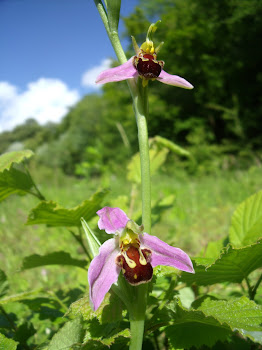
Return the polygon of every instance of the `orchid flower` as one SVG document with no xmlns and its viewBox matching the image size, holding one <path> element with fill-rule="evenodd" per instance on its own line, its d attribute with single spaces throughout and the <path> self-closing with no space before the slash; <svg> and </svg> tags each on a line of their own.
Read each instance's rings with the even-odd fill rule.
<svg viewBox="0 0 262 350">
<path fill-rule="evenodd" d="M 116 283 L 121 270 L 127 282 L 134 286 L 151 281 L 153 274 L 153 268 L 159 265 L 164 265 L 173 267 L 190 273 L 194 273 L 193 265 L 188 255 L 180 249 L 171 246 L 156 237 L 143 232 L 143 226 L 138 226 L 134 221 L 130 220 L 124 212 L 118 208 L 105 207 L 100 210 L 97 213 L 100 218 L 98 222 L 99 229 L 103 229 L 109 234 L 113 234 L 116 236 L 104 242 L 101 246 L 98 254 L 92 261 L 89 267 L 88 276 L 90 298 L 94 311 L 98 308 L 103 300 L 105 295 L 114 283 Z"/>
<path fill-rule="evenodd" d="M 156 49 L 150 35 L 156 31 L 158 21 L 156 24 L 151 24 L 148 30 L 146 40 L 139 48 L 133 36 L 132 38 L 133 44 L 136 54 L 135 56 L 131 57 L 128 61 L 117 67 L 108 69 L 100 73 L 96 80 L 96 83 L 101 84 L 135 78 L 139 76 L 144 80 L 142 80 L 143 86 L 146 86 L 149 80 L 157 80 L 162 83 L 187 89 L 192 89 L 194 86 L 184 79 L 176 75 L 169 74 L 163 70 L 164 65 L 164 61 L 157 61 L 157 55 L 163 43 L 161 43 Z"/>
</svg>

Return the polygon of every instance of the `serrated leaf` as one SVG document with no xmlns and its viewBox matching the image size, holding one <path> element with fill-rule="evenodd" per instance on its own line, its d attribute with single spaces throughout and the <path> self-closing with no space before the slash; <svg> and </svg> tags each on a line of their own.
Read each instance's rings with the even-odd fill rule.
<svg viewBox="0 0 262 350">
<path fill-rule="evenodd" d="M 18 342 L 15 341 L 11 339 L 7 338 L 2 334 L 0 332 L 0 350 L 16 350 L 17 348 Z"/>
<path fill-rule="evenodd" d="M 0 201 L 1 201 L 8 197 L 9 195 L 17 193 L 20 194 L 25 194 L 30 190 L 33 185 L 33 183 L 31 177 L 27 174 L 13 167 L 12 167 L 8 170 L 4 170 L 4 171 L 0 173 Z"/>
<path fill-rule="evenodd" d="M 100 307 L 95 311 L 92 310 L 88 295 L 82 298 L 71 304 L 69 310 L 67 314 L 76 316 L 77 317 L 82 316 L 83 320 L 88 321 L 96 317 L 102 325 L 107 323 L 114 322 L 122 320 L 122 310 L 123 306 L 121 300 L 113 293 L 107 293 Z"/>
<path fill-rule="evenodd" d="M 81 223 L 80 219 L 82 217 L 87 221 L 96 215 L 96 212 L 101 208 L 104 197 L 108 194 L 108 190 L 97 191 L 90 199 L 84 201 L 79 205 L 71 209 L 67 209 L 58 205 L 55 201 L 43 201 L 33 209 L 32 209 L 30 213 L 26 225 L 45 224 L 51 226 L 60 226 L 69 227 L 76 226 L 80 227 Z"/>
<path fill-rule="evenodd" d="M 83 331 L 82 323 L 80 318 L 77 318 L 72 321 L 67 322 L 54 336 L 51 341 L 47 349 L 48 350 L 58 350 L 73 349 L 74 345 L 76 345 L 82 342 L 84 334 L 84 329 Z"/>
<path fill-rule="evenodd" d="M 262 191 L 260 191 L 248 198 L 238 206 L 233 215 L 229 232 L 230 241 L 235 247 L 239 247 L 247 245 L 256 242 L 262 235 Z"/>
<path fill-rule="evenodd" d="M 23 259 L 21 269 L 22 271 L 33 268 L 42 266 L 53 265 L 67 265 L 79 267 L 84 269 L 87 265 L 87 261 L 78 259 L 72 258 L 70 254 L 66 252 L 62 251 L 58 252 L 54 252 L 49 254 L 43 255 L 34 254 L 26 257 Z"/>
<path fill-rule="evenodd" d="M 22 150 L 20 151 L 8 152 L 1 155 L 0 158 L 0 172 L 2 172 L 5 170 L 9 170 L 11 167 L 13 163 L 20 163 L 25 160 L 24 159 L 32 157 L 35 154 L 30 150 Z"/>
<path fill-rule="evenodd" d="M 6 274 L 5 275 L 4 271 L 0 270 L 0 298 L 4 296 L 7 292 L 9 288 L 9 285 Z"/>
<path fill-rule="evenodd" d="M 168 153 L 168 149 L 164 148 L 162 150 L 152 149 L 149 150 L 150 162 L 150 170 L 151 176 L 155 174 L 160 167 L 165 161 Z M 140 155 L 141 154 L 137 153 L 132 157 L 132 158 L 127 167 L 128 171 L 127 175 L 127 179 L 131 182 L 135 183 L 140 184 L 141 180 L 140 156 Z"/>
<path fill-rule="evenodd" d="M 202 311 L 192 310 L 188 310 L 182 307 L 180 301 L 176 308 L 176 312 L 173 314 L 174 320 L 174 324 L 165 328 L 165 332 L 170 341 L 172 345 L 175 349 L 195 347 L 198 348 L 203 345 L 211 347 L 219 340 L 224 341 L 232 333 L 229 326 L 225 325 L 221 325 L 219 321 L 214 318 L 210 316 L 206 316 Z"/>
<path fill-rule="evenodd" d="M 154 139 L 158 144 L 167 148 L 174 153 L 183 156 L 190 156 L 190 153 L 186 150 L 183 148 L 179 146 L 173 142 L 172 141 L 160 136 L 155 136 Z"/>
<path fill-rule="evenodd" d="M 234 248 L 230 245 L 223 249 L 219 258 L 214 263 L 212 260 L 211 264 L 206 264 L 204 263 L 210 259 L 192 259 L 195 270 L 195 274 L 190 274 L 183 272 L 181 276 L 181 281 L 191 284 L 195 282 L 199 285 L 209 285 L 222 282 L 232 282 L 239 283 L 253 271 L 262 266 L 262 243 L 258 243 L 242 248 Z"/>
<path fill-rule="evenodd" d="M 247 297 L 240 297 L 242 298 L 227 301 L 221 300 L 212 300 L 208 298 L 204 300 L 200 307 L 197 309 L 204 312 L 206 316 L 211 316 L 217 319 L 221 324 L 225 323 L 230 326 L 232 330 L 236 330 L 244 336 L 248 337 L 255 342 L 262 343 L 262 306 L 258 305 L 253 301 L 249 300 Z"/>
<path fill-rule="evenodd" d="M 96 339 L 90 339 L 83 344 L 83 347 L 81 347 L 81 350 L 91 350 L 95 349 L 100 350 L 107 348 L 108 348 L 118 340 L 118 342 L 121 342 L 121 340 L 117 338 L 130 338 L 130 331 L 129 329 L 125 329 L 117 333 L 110 337 L 104 338 L 101 337 Z"/>
</svg>

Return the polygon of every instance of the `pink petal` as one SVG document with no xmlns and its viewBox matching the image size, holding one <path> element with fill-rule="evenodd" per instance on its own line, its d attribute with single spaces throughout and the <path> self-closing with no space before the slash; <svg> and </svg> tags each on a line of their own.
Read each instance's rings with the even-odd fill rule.
<svg viewBox="0 0 262 350">
<path fill-rule="evenodd" d="M 98 226 L 100 230 L 104 229 L 107 233 L 111 234 L 123 229 L 126 225 L 129 220 L 129 219 L 126 214 L 122 210 L 118 208 L 105 207 L 98 211 L 97 210 L 97 214 L 98 214 L 100 218 L 98 222 Z"/>
<path fill-rule="evenodd" d="M 104 83 L 120 81 L 132 78 L 134 78 L 138 75 L 137 71 L 133 65 L 133 57 L 131 57 L 128 61 L 121 65 L 120 66 L 108 69 L 100 73 L 96 80 L 97 85 L 98 84 L 104 84 Z"/>
<path fill-rule="evenodd" d="M 158 78 L 156 79 L 162 83 L 166 84 L 183 88 L 188 89 L 193 89 L 193 85 L 191 84 L 183 78 L 180 77 L 176 75 L 171 75 L 166 72 L 163 70 L 162 70 Z"/>
<path fill-rule="evenodd" d="M 116 257 L 119 253 L 119 249 L 118 242 L 113 238 L 103 243 L 99 250 L 99 254 L 93 259 L 89 267 L 88 273 L 89 291 L 90 301 L 92 305 L 94 310 L 97 310 L 103 300 L 105 295 L 109 290 L 112 284 L 116 282 L 121 269 L 115 264 Z"/>
<path fill-rule="evenodd" d="M 140 235 L 140 239 L 142 248 L 147 248 L 152 251 L 151 262 L 152 267 L 160 265 L 172 266 L 173 267 L 187 272 L 194 273 L 194 269 L 191 261 L 188 255 L 182 250 L 178 248 L 173 247 L 162 241 L 158 238 L 156 236 L 152 236 L 146 233 L 142 234 L 144 235 Z"/>
</svg>

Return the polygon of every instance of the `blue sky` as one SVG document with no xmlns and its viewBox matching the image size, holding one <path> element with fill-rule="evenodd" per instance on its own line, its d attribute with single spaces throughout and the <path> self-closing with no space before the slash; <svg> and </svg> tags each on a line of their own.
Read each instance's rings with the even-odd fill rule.
<svg viewBox="0 0 262 350">
<path fill-rule="evenodd" d="M 94 87 L 93 78 L 98 71 L 105 68 L 109 63 L 108 57 L 116 58 L 101 20 L 94 4 L 93 0 L 0 0 L 0 131 L 12 129 L 16 125 L 21 123 L 28 118 L 33 117 L 43 124 L 48 121 L 59 121 L 66 112 L 69 106 L 75 104 L 84 94 L 98 90 Z M 132 12 L 138 0 L 122 0 L 121 15 L 125 16 Z M 120 33 L 123 29 L 123 24 L 120 22 Z"/>
</svg>

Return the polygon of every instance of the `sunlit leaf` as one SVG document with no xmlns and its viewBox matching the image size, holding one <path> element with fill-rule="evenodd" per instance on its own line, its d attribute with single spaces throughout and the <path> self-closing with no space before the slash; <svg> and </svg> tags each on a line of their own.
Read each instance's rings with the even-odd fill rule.
<svg viewBox="0 0 262 350">
<path fill-rule="evenodd" d="M 25 270 L 37 267 L 51 265 L 67 265 L 79 267 L 85 269 L 87 262 L 86 260 L 83 260 L 72 258 L 70 254 L 66 252 L 62 251 L 58 251 L 60 252 L 54 252 L 49 254 L 43 255 L 34 254 L 26 257 L 23 259 L 21 269 L 22 271 Z"/>
<path fill-rule="evenodd" d="M 47 346 L 47 350 L 58 350 L 73 349 L 73 346 L 83 342 L 82 341 L 84 336 L 84 330 L 82 326 L 81 318 L 77 318 L 72 321 L 67 322 L 53 337 L 48 347 Z"/>
<path fill-rule="evenodd" d="M 5 153 L 0 156 L 0 172 L 2 172 L 5 170 L 10 170 L 11 167 L 13 163 L 20 163 L 26 159 L 28 159 L 34 155 L 34 153 L 30 150 L 20 150 L 22 151 L 17 151 L 9 152 Z"/>
<path fill-rule="evenodd" d="M 2 334 L 0 332 L 0 350 L 16 350 L 17 348 L 18 342 L 15 341 L 11 339 L 7 338 Z"/>
<path fill-rule="evenodd" d="M 245 297 L 238 299 L 234 299 L 229 301 L 205 299 L 197 310 L 187 310 L 182 306 L 180 300 L 173 311 L 173 325 L 167 327 L 165 331 L 173 346 L 179 348 L 190 348 L 192 345 L 198 348 L 203 345 L 211 347 L 219 340 L 224 341 L 231 333 L 236 331 L 256 342 L 261 342 L 262 329 L 260 325 L 262 321 L 262 307 Z"/>
<path fill-rule="evenodd" d="M 181 277 L 181 281 L 191 284 L 195 282 L 199 285 L 209 285 L 222 282 L 234 282 L 239 283 L 253 271 L 262 266 L 262 243 L 258 243 L 242 248 L 234 248 L 230 245 L 223 249 L 219 258 L 214 263 L 212 259 L 192 259 L 194 264 L 195 274 L 190 274 L 183 272 Z"/>
<path fill-rule="evenodd" d="M 230 241 L 235 247 L 239 247 L 247 245 L 256 242 L 262 235 L 262 191 L 255 194 L 248 198 L 238 206 L 233 215 L 229 233 Z"/>
<path fill-rule="evenodd" d="M 81 348 L 81 350 L 98 350 L 107 349 L 113 344 L 116 342 L 121 343 L 126 340 L 120 338 L 130 338 L 130 331 L 129 329 L 125 329 L 115 334 L 114 334 L 110 337 L 100 337 L 96 339 L 91 338 L 85 342 Z"/>
<path fill-rule="evenodd" d="M 42 224 L 46 224 L 50 226 L 65 226 L 63 227 L 81 226 L 81 216 L 87 221 L 91 219 L 101 207 L 104 199 L 108 192 L 108 190 L 102 190 L 97 192 L 89 199 L 84 201 L 79 205 L 71 209 L 67 209 L 59 205 L 53 201 L 43 201 L 39 203 L 36 207 L 32 209 L 28 216 L 27 225 Z"/>
</svg>

